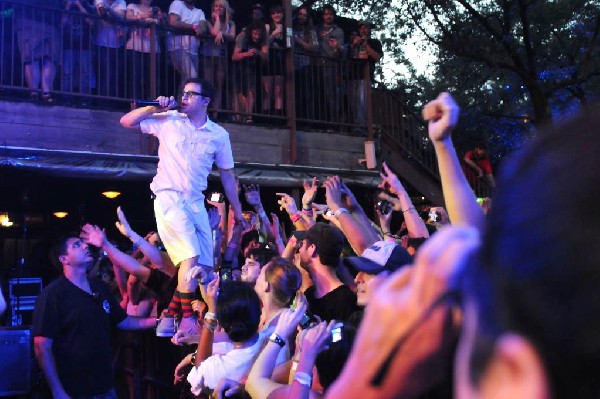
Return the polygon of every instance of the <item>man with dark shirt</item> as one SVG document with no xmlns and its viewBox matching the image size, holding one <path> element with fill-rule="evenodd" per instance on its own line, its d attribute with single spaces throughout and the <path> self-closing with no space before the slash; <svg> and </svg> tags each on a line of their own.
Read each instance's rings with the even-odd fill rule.
<svg viewBox="0 0 600 399">
<path fill-rule="evenodd" d="M 365 64 L 369 64 L 370 84 L 374 82 L 374 74 L 375 66 L 381 59 L 383 55 L 382 45 L 379 40 L 371 38 L 370 25 L 367 21 L 359 21 L 358 32 L 352 37 L 350 45 L 350 59 L 356 62 L 351 65 L 350 75 L 352 87 L 350 105 L 351 115 L 350 120 L 357 124 L 362 125 L 366 124 L 366 96 L 364 70 Z"/>
<path fill-rule="evenodd" d="M 305 236 L 301 241 L 299 252 L 301 266 L 308 271 L 314 285 L 308 288 L 304 293 L 308 302 L 308 310 L 324 320 L 345 320 L 357 309 L 356 302 L 356 295 L 340 281 L 336 274 L 336 270 L 344 243 L 344 234 L 334 226 L 323 223 L 317 223 L 307 231 Z"/>
<path fill-rule="evenodd" d="M 113 386 L 112 358 L 110 344 L 110 327 L 116 327 L 126 330 L 153 328 L 156 322 L 154 318 L 137 318 L 127 315 L 120 306 L 105 284 L 96 279 L 87 278 L 87 270 L 94 263 L 87 246 L 76 235 L 60 239 L 51 253 L 51 260 L 62 269 L 63 275 L 46 287 L 41 293 L 36 303 L 33 320 L 34 349 L 36 357 L 54 398 L 70 398 L 95 397 L 105 399 L 116 398 Z"/>
</svg>

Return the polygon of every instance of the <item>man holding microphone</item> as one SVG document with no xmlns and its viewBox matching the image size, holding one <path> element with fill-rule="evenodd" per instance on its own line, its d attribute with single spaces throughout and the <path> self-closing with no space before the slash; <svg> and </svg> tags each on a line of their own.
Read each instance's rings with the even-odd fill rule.
<svg viewBox="0 0 600 399">
<path fill-rule="evenodd" d="M 175 316 L 182 316 L 179 329 L 194 335 L 198 334 L 196 321 L 191 304 L 198 281 L 185 278 L 192 266 L 200 266 L 200 283 L 211 281 L 214 259 L 212 237 L 204 202 L 203 192 L 207 187 L 207 179 L 213 164 L 217 165 L 225 193 L 233 209 L 236 223 L 241 223 L 243 218 L 235 181 L 234 164 L 228 132 L 207 118 L 207 109 L 215 91 L 209 82 L 196 78 L 190 78 L 184 84 L 180 112 L 172 109 L 176 104 L 174 97 L 158 96 L 156 105 L 142 107 L 131 111 L 121 118 L 121 125 L 126 128 L 139 129 L 144 133 L 154 135 L 160 141 L 157 173 L 150 187 L 156 197 L 154 204 L 158 232 L 173 263 L 179 267 L 177 289 L 167 310 L 163 315 L 157 327 L 157 336 L 172 336 L 175 332 Z"/>
</svg>

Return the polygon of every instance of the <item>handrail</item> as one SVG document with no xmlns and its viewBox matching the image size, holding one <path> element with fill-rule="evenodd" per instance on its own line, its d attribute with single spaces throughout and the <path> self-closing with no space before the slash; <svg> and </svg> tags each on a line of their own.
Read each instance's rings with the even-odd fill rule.
<svg viewBox="0 0 600 399">
<path fill-rule="evenodd" d="M 6 95 L 38 97 L 44 90 L 43 85 L 28 82 L 28 68 L 43 68 L 48 61 L 56 70 L 56 77 L 51 83 L 50 92 L 55 101 L 69 105 L 126 110 L 132 98 L 154 98 L 160 94 L 175 95 L 189 67 L 185 52 L 170 51 L 172 46 L 185 46 L 189 31 L 175 28 L 166 24 L 156 25 L 127 20 L 113 21 L 113 27 L 106 25 L 107 19 L 98 15 L 41 7 L 26 6 L 12 0 L 0 0 L 0 52 L 3 56 L 0 62 L 0 87 Z M 192 73 L 214 81 L 218 94 L 214 99 L 212 117 L 233 122 L 280 124 L 294 116 L 298 129 L 330 129 L 371 138 L 382 134 L 395 142 L 400 150 L 437 176 L 437 169 L 427 137 L 418 118 L 408 115 L 401 98 L 397 94 L 385 89 L 373 89 L 363 63 L 351 60 L 336 60 L 302 52 L 293 52 L 293 74 L 286 72 L 290 66 L 285 62 L 289 49 L 271 49 L 268 60 L 251 59 L 240 62 L 230 61 L 235 40 L 227 40 L 220 48 L 209 44 L 215 39 L 207 34 L 194 36 L 199 45 Z M 39 60 L 22 48 L 25 34 L 39 37 L 54 46 L 40 65 Z M 150 51 L 144 52 L 126 48 L 126 43 L 138 33 L 150 41 Z M 108 47 L 97 44 L 102 27 L 110 28 L 117 47 Z M 23 27 L 23 19 L 34 18 L 32 26 Z M 293 113 L 286 109 L 285 103 L 294 100 Z M 173 43 L 173 37 L 181 37 L 181 42 Z M 53 26 L 58 20 L 62 26 Z M 370 109 L 365 102 L 370 100 Z"/>
</svg>

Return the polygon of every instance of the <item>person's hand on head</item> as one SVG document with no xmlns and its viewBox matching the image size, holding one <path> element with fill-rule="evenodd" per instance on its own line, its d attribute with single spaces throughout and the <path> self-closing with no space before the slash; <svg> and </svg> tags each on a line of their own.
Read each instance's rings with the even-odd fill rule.
<svg viewBox="0 0 600 399">
<path fill-rule="evenodd" d="M 312 204 L 316 195 L 318 189 L 317 178 L 314 176 L 311 182 L 303 181 L 303 185 L 304 191 L 302 198 L 302 209 L 312 209 Z"/>
<path fill-rule="evenodd" d="M 428 130 L 430 139 L 434 142 L 438 142 L 443 141 L 450 137 L 452 130 L 457 124 L 460 112 L 460 108 L 449 93 L 443 92 L 434 100 L 425 105 L 423 112 L 423 119 L 429 121 Z"/>
<path fill-rule="evenodd" d="M 101 248 L 106 242 L 106 236 L 104 230 L 99 228 L 98 226 L 93 225 L 89 224 L 85 224 L 82 228 L 80 233 L 80 237 L 83 242 L 87 244 L 90 244 L 96 247 Z"/>
</svg>

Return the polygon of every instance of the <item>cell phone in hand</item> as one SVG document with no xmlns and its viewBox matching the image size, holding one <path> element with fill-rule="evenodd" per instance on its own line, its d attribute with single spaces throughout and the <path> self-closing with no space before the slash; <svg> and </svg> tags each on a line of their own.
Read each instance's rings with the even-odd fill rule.
<svg viewBox="0 0 600 399">
<path fill-rule="evenodd" d="M 217 192 L 213 192 L 211 195 L 210 200 L 212 202 L 223 202 L 223 194 Z"/>
<path fill-rule="evenodd" d="M 343 323 L 336 323 L 331 331 L 329 342 L 332 343 L 338 342 L 342 340 L 343 336 Z"/>
</svg>

